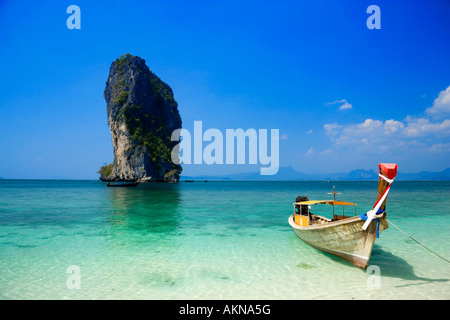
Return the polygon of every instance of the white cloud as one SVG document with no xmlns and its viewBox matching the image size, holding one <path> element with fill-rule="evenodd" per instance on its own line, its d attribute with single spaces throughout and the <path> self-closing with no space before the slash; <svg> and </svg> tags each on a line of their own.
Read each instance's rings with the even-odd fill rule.
<svg viewBox="0 0 450 320">
<path fill-rule="evenodd" d="M 408 115 L 400 119 L 381 119 L 367 118 L 361 121 L 351 123 L 351 118 L 345 123 L 338 121 L 324 124 L 323 129 L 331 144 L 327 146 L 322 144 L 322 150 L 314 150 L 314 154 L 310 153 L 312 159 L 319 161 L 333 156 L 334 161 L 339 161 L 360 166 L 364 161 L 371 162 L 376 160 L 407 163 L 411 166 L 419 166 L 425 161 L 431 165 L 448 166 L 450 155 L 450 87 L 439 93 L 439 97 L 435 100 L 432 108 L 424 109 L 422 114 Z M 339 99 L 335 105 L 346 103 Z"/>
<path fill-rule="evenodd" d="M 331 148 L 318 152 L 312 147 L 308 149 L 308 150 L 305 154 L 305 156 L 312 156 L 318 154 L 320 156 L 328 155 L 333 153 L 333 150 Z"/>
<path fill-rule="evenodd" d="M 315 150 L 311 147 L 312 148 L 309 148 L 307 152 L 305 154 L 306 156 L 310 156 L 314 154 L 315 154 Z"/>
<path fill-rule="evenodd" d="M 380 142 L 382 138 L 393 134 L 403 129 L 405 125 L 403 123 L 391 119 L 383 122 L 379 120 L 367 119 L 363 122 L 358 124 L 352 124 L 344 126 L 336 123 L 328 124 L 324 125 L 325 132 L 335 143 L 340 145 L 360 143 L 367 144 L 374 142 Z"/>
<path fill-rule="evenodd" d="M 338 100 L 331 102 L 325 103 L 326 107 L 327 106 L 338 104 L 341 106 L 339 106 L 339 110 L 353 109 L 352 108 L 352 104 L 351 104 L 345 99 L 341 99 L 343 100 Z"/>
<path fill-rule="evenodd" d="M 334 140 L 339 133 L 342 127 L 344 126 L 337 124 L 339 123 L 332 123 L 330 124 L 326 124 L 324 125 L 325 133 L 329 136 Z"/>
<path fill-rule="evenodd" d="M 352 105 L 350 103 L 346 102 L 340 106 L 339 109 L 340 110 L 352 109 Z"/>
<path fill-rule="evenodd" d="M 429 108 L 425 111 L 427 115 L 433 116 L 437 116 L 445 114 L 450 114 L 450 86 L 444 90 L 440 92 L 438 97 L 435 100 L 432 107 Z"/>
<path fill-rule="evenodd" d="M 338 123 L 324 124 L 325 133 L 338 145 L 362 144 L 367 145 L 375 143 L 382 143 L 391 142 L 391 144 L 399 144 L 401 140 L 420 137 L 445 137 L 450 135 L 450 119 L 446 119 L 442 121 L 432 122 L 428 119 L 424 118 L 415 118 L 408 116 L 403 122 L 391 119 L 384 122 L 379 120 L 367 119 L 363 123 L 344 125 L 339 125 Z"/>
<path fill-rule="evenodd" d="M 319 155 L 325 155 L 332 154 L 333 152 L 333 150 L 331 149 L 327 149 L 325 150 L 320 152 Z"/>
<path fill-rule="evenodd" d="M 408 124 L 405 130 L 405 134 L 410 137 L 415 137 L 428 135 L 432 134 L 439 135 L 450 135 L 450 119 L 445 119 L 441 122 L 432 122 L 426 118 L 414 118 L 409 116 L 405 119 Z"/>
<path fill-rule="evenodd" d="M 430 147 L 428 149 L 429 152 L 435 153 L 439 153 L 450 152 L 450 143 L 437 143 L 435 144 L 434 144 Z"/>
<path fill-rule="evenodd" d="M 337 147 L 351 147 L 354 152 L 386 153 L 387 152 L 399 154 L 414 152 L 417 154 L 422 152 L 429 153 L 445 153 L 450 152 L 450 120 L 448 116 L 443 119 L 438 119 L 435 115 L 443 116 L 446 112 L 450 113 L 450 87 L 440 92 L 439 96 L 434 102 L 433 106 L 425 111 L 426 116 L 418 117 L 409 115 L 401 121 L 393 119 L 383 121 L 375 119 L 367 119 L 360 123 L 342 125 L 336 122 L 323 125 L 325 133 Z M 342 103 L 342 100 L 331 103 Z"/>
</svg>

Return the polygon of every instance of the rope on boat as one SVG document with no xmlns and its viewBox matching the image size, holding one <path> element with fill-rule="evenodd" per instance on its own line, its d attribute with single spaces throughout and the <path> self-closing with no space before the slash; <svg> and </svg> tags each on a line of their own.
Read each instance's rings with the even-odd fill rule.
<svg viewBox="0 0 450 320">
<path fill-rule="evenodd" d="M 391 220 L 386 219 L 387 221 L 401 232 L 408 237 L 424 248 L 437 256 L 448 263 L 450 263 L 450 261 L 441 256 L 424 245 L 402 230 L 397 226 L 390 221 Z"/>
</svg>

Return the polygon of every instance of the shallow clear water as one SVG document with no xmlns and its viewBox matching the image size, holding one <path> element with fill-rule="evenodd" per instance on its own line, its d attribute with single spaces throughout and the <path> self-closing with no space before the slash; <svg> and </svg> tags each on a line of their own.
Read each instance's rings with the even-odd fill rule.
<svg viewBox="0 0 450 320">
<path fill-rule="evenodd" d="M 365 213 L 372 207 L 376 197 L 377 182 L 273 182 L 217 181 L 171 184 L 142 184 L 135 188 L 109 188 L 97 181 L 0 180 L 0 299 L 7 299 L 450 299 L 450 265 L 405 236 L 392 226 L 377 239 L 370 262 L 379 269 L 381 277 L 375 279 L 373 273 L 358 269 L 344 260 L 311 248 L 295 236 L 288 223 L 296 196 L 307 194 L 310 199 L 329 199 L 333 184 L 340 193 L 337 198 L 358 203 L 358 214 Z M 407 182 L 397 181 L 392 187 L 387 204 L 388 219 L 429 248 L 450 260 L 450 182 Z M 79 289 L 70 289 L 73 278 L 70 266 L 79 268 Z M 328 208 L 320 214 L 331 216 Z"/>
</svg>

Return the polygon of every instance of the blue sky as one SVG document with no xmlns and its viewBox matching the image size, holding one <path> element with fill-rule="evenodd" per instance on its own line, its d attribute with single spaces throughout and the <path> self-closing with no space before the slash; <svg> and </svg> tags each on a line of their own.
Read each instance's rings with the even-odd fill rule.
<svg viewBox="0 0 450 320">
<path fill-rule="evenodd" d="M 378 162 L 397 162 L 403 172 L 440 171 L 450 166 L 450 1 L 418 1 L 145 1 L 43 1 L 39 2 L 0 0 L 0 176 L 7 178 L 96 178 L 98 167 L 113 160 L 112 148 L 103 93 L 111 62 L 126 52 L 144 58 L 151 70 L 172 87 L 185 128 L 192 129 L 194 120 L 202 120 L 204 128 L 280 129 L 280 164 L 306 173 L 348 171 L 359 168 L 376 169 Z M 260 165 L 184 165 L 184 175 L 233 173 L 259 170 Z M 73 3 L 81 8 L 81 30 L 68 30 L 66 8 Z M 366 8 L 373 3 L 381 8 L 381 29 L 368 30 Z"/>
</svg>

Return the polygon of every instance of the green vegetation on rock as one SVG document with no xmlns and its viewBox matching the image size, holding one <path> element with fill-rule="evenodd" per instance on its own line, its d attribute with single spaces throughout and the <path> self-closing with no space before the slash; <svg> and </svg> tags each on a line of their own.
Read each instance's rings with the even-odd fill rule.
<svg viewBox="0 0 450 320">
<path fill-rule="evenodd" d="M 113 164 L 111 163 L 112 164 L 108 164 L 101 167 L 100 168 L 97 173 L 100 174 L 100 178 L 106 180 L 111 176 L 113 168 Z"/>
</svg>

